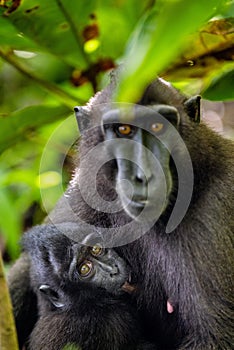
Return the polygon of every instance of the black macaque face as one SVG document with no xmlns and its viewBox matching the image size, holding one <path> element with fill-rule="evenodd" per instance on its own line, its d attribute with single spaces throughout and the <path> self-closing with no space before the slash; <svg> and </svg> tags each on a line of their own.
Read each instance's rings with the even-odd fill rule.
<svg viewBox="0 0 234 350">
<path fill-rule="evenodd" d="M 80 283 L 84 282 L 95 288 L 102 288 L 111 293 L 117 294 L 122 292 L 122 287 L 127 280 L 129 272 L 126 264 L 123 259 L 119 257 L 117 253 L 112 249 L 103 248 L 101 244 L 97 243 L 92 246 L 80 246 L 80 244 L 75 244 L 72 246 L 73 256 L 70 266 L 69 271 L 69 276 L 72 281 L 76 281 Z"/>
<path fill-rule="evenodd" d="M 146 213 L 150 219 L 154 219 L 155 213 L 159 215 L 164 211 L 168 204 L 169 197 L 173 186 L 170 164 L 170 151 L 174 147 L 176 140 L 175 128 L 179 123 L 179 116 L 178 111 L 174 107 L 163 105 L 158 105 L 146 107 L 137 105 L 132 109 L 114 109 L 105 113 L 102 118 L 103 128 L 102 126 L 105 141 L 117 140 L 121 139 L 121 142 L 108 144 L 108 151 L 116 160 L 117 167 L 116 178 L 116 190 L 120 198 L 122 204 L 126 212 L 132 217 L 137 219 L 143 208 L 147 209 Z"/>
<path fill-rule="evenodd" d="M 130 272 L 130 268 L 120 256 L 112 249 L 104 248 L 95 234 L 90 234 L 79 244 L 66 236 L 55 230 L 50 230 L 50 226 L 43 226 L 46 227 L 43 237 L 39 237 L 41 233 L 31 231 L 25 239 L 26 245 L 30 247 L 30 253 L 32 254 L 33 270 L 33 275 L 37 276 L 37 288 L 55 308 L 65 308 L 72 303 L 73 295 L 81 293 L 85 296 L 86 290 L 94 296 L 102 290 L 113 295 L 119 295 L 126 292 L 131 293 L 134 287 L 129 284 Z"/>
</svg>

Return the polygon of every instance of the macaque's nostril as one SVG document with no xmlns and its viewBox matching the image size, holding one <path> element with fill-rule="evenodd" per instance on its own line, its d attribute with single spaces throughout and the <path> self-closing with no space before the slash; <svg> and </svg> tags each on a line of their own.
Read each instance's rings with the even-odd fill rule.
<svg viewBox="0 0 234 350">
<path fill-rule="evenodd" d="M 117 266 L 114 266 L 110 274 L 111 277 L 113 277 L 119 273 L 119 270 Z"/>
<path fill-rule="evenodd" d="M 141 183 L 145 182 L 143 176 L 142 177 L 140 176 L 136 176 L 135 180 L 139 183 Z"/>
</svg>

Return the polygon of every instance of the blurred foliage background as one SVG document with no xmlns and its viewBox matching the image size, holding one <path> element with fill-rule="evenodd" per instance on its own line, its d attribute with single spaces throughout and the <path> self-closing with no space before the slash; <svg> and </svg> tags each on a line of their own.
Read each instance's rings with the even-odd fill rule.
<svg viewBox="0 0 234 350">
<path fill-rule="evenodd" d="M 222 102 L 205 102 L 204 107 L 208 123 L 219 131 L 232 136 L 233 119 L 232 115 L 234 95 L 233 83 L 234 79 L 234 2 L 225 0 L 194 1 L 180 0 L 147 0 L 143 1 L 127 0 L 78 0 L 74 1 L 58 0 L 0 0 L 0 170 L 0 248 L 6 262 L 15 259 L 19 253 L 19 238 L 25 229 L 42 221 L 48 211 L 52 209 L 69 180 L 72 170 L 73 145 L 78 137 L 78 131 L 73 113 L 73 106 L 85 104 L 93 94 L 107 84 L 109 71 L 123 62 L 125 67 L 121 70 L 119 89 L 116 96 L 117 101 L 135 102 L 141 94 L 145 86 L 159 74 L 184 92 L 190 94 L 200 93 L 205 99 Z"/>
</svg>

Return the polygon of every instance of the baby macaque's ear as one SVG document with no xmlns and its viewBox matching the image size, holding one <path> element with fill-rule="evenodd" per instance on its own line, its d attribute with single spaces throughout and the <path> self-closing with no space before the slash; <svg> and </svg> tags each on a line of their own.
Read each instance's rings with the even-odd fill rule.
<svg viewBox="0 0 234 350">
<path fill-rule="evenodd" d="M 59 296 L 57 292 L 52 289 L 49 285 L 41 285 L 39 288 L 39 290 L 47 299 L 48 300 L 57 308 L 60 308 L 64 306 L 64 303 L 61 302 Z"/>
</svg>

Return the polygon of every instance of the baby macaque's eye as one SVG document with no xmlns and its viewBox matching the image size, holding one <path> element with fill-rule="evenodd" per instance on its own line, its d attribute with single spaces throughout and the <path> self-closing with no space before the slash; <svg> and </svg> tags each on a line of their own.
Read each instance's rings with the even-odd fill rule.
<svg viewBox="0 0 234 350">
<path fill-rule="evenodd" d="M 80 276 L 82 277 L 86 277 L 90 275 L 93 269 L 93 265 L 92 262 L 88 261 L 83 262 L 79 267 L 78 270 Z"/>
<path fill-rule="evenodd" d="M 102 246 L 98 244 L 97 244 L 92 247 L 91 248 L 90 253 L 94 256 L 99 256 L 103 254 L 104 250 Z"/>
</svg>

